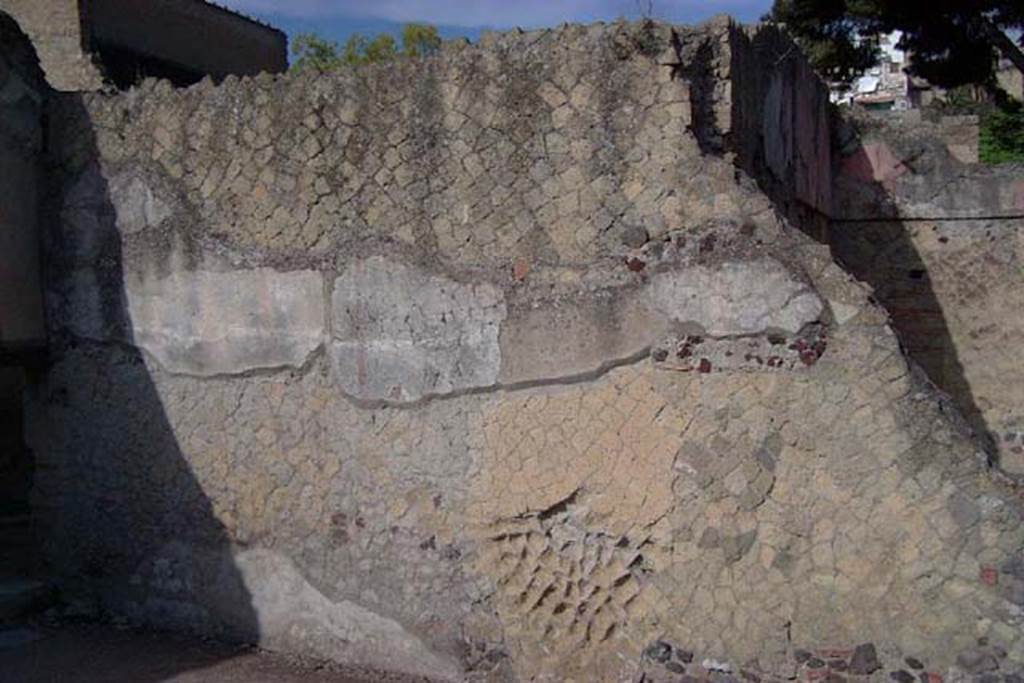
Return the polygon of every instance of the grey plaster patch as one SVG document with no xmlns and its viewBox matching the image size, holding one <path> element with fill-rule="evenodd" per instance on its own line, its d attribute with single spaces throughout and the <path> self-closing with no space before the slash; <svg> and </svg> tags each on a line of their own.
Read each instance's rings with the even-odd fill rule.
<svg viewBox="0 0 1024 683">
<path fill-rule="evenodd" d="M 796 333 L 806 324 L 818 320 L 823 310 L 823 303 L 810 287 L 794 278 L 787 268 L 773 258 L 747 262 L 728 262 L 716 267 L 699 266 L 654 276 L 647 292 L 652 305 L 675 321 L 699 323 L 708 335 L 719 336 L 759 334 L 773 329 Z"/>
<path fill-rule="evenodd" d="M 487 283 L 465 284 L 380 257 L 372 257 L 350 265 L 335 282 L 332 304 L 333 326 L 331 353 L 337 383 L 348 393 L 361 399 L 411 401 L 430 394 L 445 394 L 462 389 L 492 386 L 497 382 L 501 359 L 499 344 L 500 325 L 507 315 L 504 297 L 499 289 Z"/>
<path fill-rule="evenodd" d="M 169 371 L 203 376 L 237 374 L 256 369 L 301 365 L 322 342 L 324 335 L 324 296 L 321 276 L 312 270 L 283 273 L 268 269 L 219 273 L 207 271 L 175 272 L 164 278 L 131 276 L 125 284 L 133 342 L 153 355 Z"/>
<path fill-rule="evenodd" d="M 613 289 L 543 302 L 512 311 L 501 329 L 502 384 L 569 378 L 599 371 L 614 363 L 629 360 L 644 352 L 654 341 L 667 332 L 667 324 L 663 317 L 653 312 L 631 291 L 619 291 Z"/>
<path fill-rule="evenodd" d="M 431 677 L 437 680 L 462 680 L 461 668 L 454 662 L 432 651 L 419 638 L 405 630 L 399 623 L 346 600 L 332 601 L 314 588 L 302 575 L 292 561 L 284 556 L 265 549 L 256 548 L 236 555 L 235 563 L 251 596 L 252 606 L 257 616 L 260 645 L 272 650 L 297 651 L 346 662 L 375 665 L 386 662 L 391 670 Z"/>
<path fill-rule="evenodd" d="M 123 174 L 111 179 L 109 191 L 111 202 L 115 210 L 117 226 L 122 234 L 133 234 L 150 227 L 156 227 L 173 213 L 166 202 L 162 201 L 144 181 L 135 175 Z"/>
</svg>

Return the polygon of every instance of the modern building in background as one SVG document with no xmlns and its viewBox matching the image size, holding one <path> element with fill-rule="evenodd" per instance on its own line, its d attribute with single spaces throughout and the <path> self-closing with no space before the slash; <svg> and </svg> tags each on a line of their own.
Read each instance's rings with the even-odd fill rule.
<svg viewBox="0 0 1024 683">
<path fill-rule="evenodd" d="M 167 78 L 177 85 L 189 85 L 209 75 L 217 81 L 230 74 L 253 75 L 261 72 L 282 73 L 287 67 L 287 37 L 282 31 L 204 0 L 0 0 L 0 9 L 13 17 L 32 40 L 49 83 L 55 89 L 69 91 L 95 90 L 108 83 L 124 89 L 147 77 Z"/>
<path fill-rule="evenodd" d="M 904 111 L 925 106 L 946 96 L 946 90 L 938 87 L 921 78 L 909 75 L 910 58 L 909 53 L 897 47 L 903 32 L 895 31 L 879 38 L 880 57 L 879 64 L 871 68 L 853 82 L 848 89 L 833 86 L 830 99 L 837 104 L 858 104 L 870 110 L 881 111 Z M 1024 80 L 1020 71 L 1008 60 L 1003 57 L 995 68 L 998 84 L 1010 95 L 1019 100 L 1024 99 Z"/>
<path fill-rule="evenodd" d="M 880 53 L 880 62 L 854 81 L 848 90 L 833 88 L 831 98 L 833 102 L 841 104 L 859 104 L 871 110 L 904 111 L 921 104 L 915 97 L 915 91 L 920 89 L 921 83 L 915 87 L 913 78 L 905 71 L 909 64 L 907 53 L 897 47 L 902 34 L 898 31 L 880 37 L 879 43 Z"/>
</svg>

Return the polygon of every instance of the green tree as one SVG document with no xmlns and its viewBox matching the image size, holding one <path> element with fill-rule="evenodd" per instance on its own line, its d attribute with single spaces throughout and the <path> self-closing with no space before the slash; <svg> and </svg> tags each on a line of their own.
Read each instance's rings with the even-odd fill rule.
<svg viewBox="0 0 1024 683">
<path fill-rule="evenodd" d="M 344 62 L 339 54 L 339 49 L 337 44 L 310 33 L 296 35 L 291 48 L 292 53 L 296 58 L 290 68 L 297 70 L 313 69 L 319 71 L 328 71 L 339 68 Z"/>
<path fill-rule="evenodd" d="M 368 43 L 368 40 L 360 34 L 356 33 L 350 36 L 344 46 L 340 58 L 342 63 L 348 65 L 353 66 L 361 64 L 365 62 L 365 55 Z"/>
<path fill-rule="evenodd" d="M 1005 56 L 1024 74 L 1024 54 L 1006 32 L 1024 30 L 1024 2 L 1018 0 L 776 0 L 769 18 L 786 26 L 822 74 L 832 80 L 848 83 L 878 60 L 876 36 L 898 30 L 903 32 L 898 47 L 909 52 L 911 73 L 941 87 L 949 88 L 967 84 L 978 84 L 995 91 L 996 83 L 994 70 L 999 55 Z"/>
<path fill-rule="evenodd" d="M 983 163 L 1024 162 L 1024 106 L 1019 102 L 1008 102 L 983 118 L 979 139 L 979 158 Z"/>
<path fill-rule="evenodd" d="M 409 57 L 419 57 L 431 55 L 438 51 L 443 42 L 436 27 L 426 24 L 410 23 L 405 25 L 402 30 L 402 53 Z"/>
<path fill-rule="evenodd" d="M 360 34 L 356 33 L 351 35 L 347 41 L 341 54 L 341 61 L 345 64 L 352 66 L 388 61 L 398 56 L 395 39 L 390 34 L 379 34 L 371 40 Z"/>
<path fill-rule="evenodd" d="M 371 39 L 357 33 L 351 35 L 342 48 L 333 42 L 310 33 L 298 34 L 293 43 L 291 52 L 297 57 L 292 66 L 295 70 L 308 69 L 328 71 L 345 66 L 352 66 L 389 61 L 399 56 L 414 57 L 426 56 L 435 53 L 443 42 L 435 26 L 425 24 L 409 23 L 402 27 L 402 47 L 400 51 L 394 37 L 389 34 L 379 34 Z"/>
<path fill-rule="evenodd" d="M 379 34 L 367 43 L 364 55 L 364 63 L 374 63 L 388 61 L 395 58 L 398 53 L 394 37 L 389 34 Z"/>
</svg>

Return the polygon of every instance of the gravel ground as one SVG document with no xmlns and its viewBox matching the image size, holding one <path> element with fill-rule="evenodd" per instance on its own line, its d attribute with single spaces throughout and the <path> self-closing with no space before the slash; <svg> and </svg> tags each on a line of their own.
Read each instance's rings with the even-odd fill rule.
<svg viewBox="0 0 1024 683">
<path fill-rule="evenodd" d="M 169 634 L 123 630 L 104 625 L 77 625 L 56 627 L 22 626 L 0 627 L 0 680 L 4 683 L 149 683 L 164 682 L 187 683 L 289 683 L 301 681 L 305 683 L 430 683 L 427 679 L 314 662 L 270 653 L 254 648 L 202 641 Z"/>
</svg>

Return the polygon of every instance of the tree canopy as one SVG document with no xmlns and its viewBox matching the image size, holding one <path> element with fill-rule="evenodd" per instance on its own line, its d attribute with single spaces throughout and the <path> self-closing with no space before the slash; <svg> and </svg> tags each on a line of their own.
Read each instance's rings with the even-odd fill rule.
<svg viewBox="0 0 1024 683">
<path fill-rule="evenodd" d="M 291 67 L 298 70 L 309 69 L 320 71 L 328 71 L 344 67 L 388 61 L 400 56 L 409 57 L 420 57 L 432 54 L 440 48 L 442 41 L 436 27 L 426 24 L 410 23 L 403 26 L 401 33 L 402 43 L 400 49 L 393 35 L 384 33 L 370 38 L 357 33 L 350 36 L 343 46 L 311 33 L 300 34 L 293 40 L 292 53 L 296 57 Z"/>
<path fill-rule="evenodd" d="M 835 82 L 848 83 L 878 60 L 877 36 L 899 30 L 903 34 L 897 47 L 910 53 L 910 73 L 941 87 L 949 88 L 969 84 L 995 87 L 995 66 L 1000 55 L 1008 59 L 1024 74 L 1024 54 L 1006 33 L 1024 30 L 1024 1 L 1015 0 L 776 0 L 769 18 L 786 26 L 822 75 Z"/>
<path fill-rule="evenodd" d="M 427 56 L 434 53 L 440 48 L 442 41 L 435 26 L 423 24 L 411 23 L 403 25 L 402 33 L 403 55 L 413 57 Z"/>
</svg>

